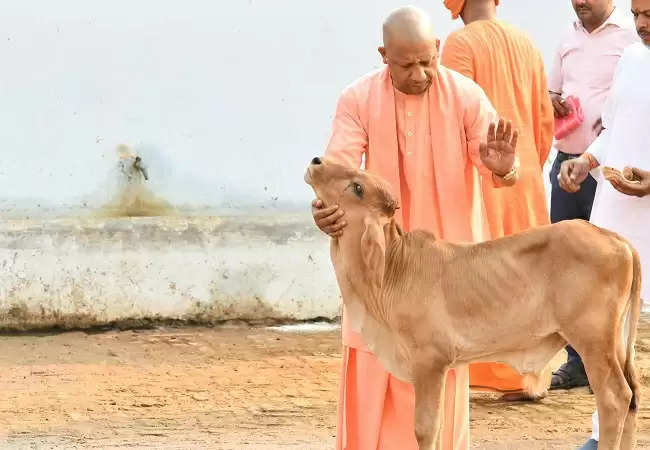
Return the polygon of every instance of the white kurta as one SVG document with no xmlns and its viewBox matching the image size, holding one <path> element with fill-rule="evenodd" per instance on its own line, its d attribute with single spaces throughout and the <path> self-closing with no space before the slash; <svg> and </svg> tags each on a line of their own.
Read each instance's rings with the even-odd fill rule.
<svg viewBox="0 0 650 450">
<path fill-rule="evenodd" d="M 597 159 L 601 166 L 608 166 L 621 170 L 628 166 L 650 171 L 650 84 L 648 80 L 650 73 L 650 48 L 639 42 L 628 47 L 619 62 L 610 94 L 603 113 L 602 121 L 605 129 L 587 150 Z M 644 301 L 644 310 L 650 308 L 650 195 L 642 198 L 625 195 L 615 190 L 596 168 L 595 173 L 598 184 L 592 209 L 590 221 L 596 225 L 613 231 L 628 239 L 640 254 L 642 269 L 642 291 L 641 296 Z"/>
<path fill-rule="evenodd" d="M 650 171 L 650 84 L 647 79 L 650 74 L 650 49 L 641 42 L 628 46 L 619 62 L 611 91 L 603 113 L 602 121 L 605 129 L 587 150 L 597 159 L 601 166 L 609 166 L 621 170 L 628 166 Z M 644 301 L 644 310 L 650 309 L 650 195 L 642 198 L 627 196 L 617 191 L 602 176 L 599 169 L 595 169 L 593 174 L 598 182 L 590 220 L 594 224 L 618 233 L 630 241 L 640 254 L 643 280 L 641 297 Z M 599 440 L 598 415 L 594 412 L 592 439 Z"/>
</svg>

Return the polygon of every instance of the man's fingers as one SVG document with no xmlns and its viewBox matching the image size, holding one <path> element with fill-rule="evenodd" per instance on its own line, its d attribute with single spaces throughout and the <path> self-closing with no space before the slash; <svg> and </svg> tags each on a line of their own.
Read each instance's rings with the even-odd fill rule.
<svg viewBox="0 0 650 450">
<path fill-rule="evenodd" d="M 565 102 L 561 97 L 557 96 L 556 98 L 555 96 L 552 102 L 555 110 L 559 116 L 560 117 L 564 117 L 569 114 L 570 110 Z"/>
<path fill-rule="evenodd" d="M 494 141 L 495 139 L 495 125 L 494 123 L 490 123 L 488 130 L 487 141 L 488 142 Z"/>
<path fill-rule="evenodd" d="M 639 196 L 640 194 L 639 190 L 635 186 L 631 186 L 625 182 L 618 179 L 619 178 L 615 178 L 609 181 L 615 189 L 624 194 L 632 196 Z"/>
<path fill-rule="evenodd" d="M 574 193 L 581 189 L 579 184 L 572 183 L 559 175 L 558 174 L 558 179 L 560 187 L 567 192 L 572 193 Z"/>
<path fill-rule="evenodd" d="M 622 189 L 623 187 L 618 178 L 612 178 L 609 180 L 613 187 L 614 187 L 617 189 Z"/>
<path fill-rule="evenodd" d="M 570 193 L 574 193 L 580 190 L 580 184 L 576 183 L 576 179 L 574 171 L 575 170 L 574 165 L 571 160 L 562 164 L 558 176 L 558 180 L 561 187 L 566 191 Z"/>
<path fill-rule="evenodd" d="M 638 181 L 650 181 L 650 172 L 647 172 L 635 167 L 633 167 L 629 169 L 633 177 L 633 180 Z"/>
<path fill-rule="evenodd" d="M 552 99 L 552 104 L 554 111 L 556 117 L 562 117 L 562 114 L 561 107 L 556 97 Z"/>
<path fill-rule="evenodd" d="M 571 111 L 570 106 L 566 103 L 565 99 L 561 98 L 560 97 L 559 102 L 562 112 L 562 113 L 563 116 L 567 116 Z"/>
<path fill-rule="evenodd" d="M 561 188 L 567 192 L 571 193 L 575 193 L 580 188 L 578 188 L 574 185 L 561 182 L 560 185 Z"/>
<path fill-rule="evenodd" d="M 347 222 L 343 221 L 341 221 L 334 224 L 327 226 L 323 227 L 322 230 L 323 231 L 327 234 L 331 235 L 340 232 L 342 232 L 343 228 L 347 225 Z"/>
<path fill-rule="evenodd" d="M 319 199 L 314 199 L 312 202 L 312 207 L 316 208 L 320 208 L 319 209 L 323 207 L 323 204 L 321 200 Z"/>
<path fill-rule="evenodd" d="M 616 179 L 612 179 L 611 181 L 610 179 L 610 183 L 614 189 L 626 195 L 629 195 L 629 193 L 620 185 Z"/>
<path fill-rule="evenodd" d="M 336 213 L 338 209 L 338 205 L 334 205 L 326 208 L 318 209 L 317 209 L 313 211 L 313 215 L 315 220 L 318 221 L 331 216 Z"/>
<path fill-rule="evenodd" d="M 565 182 L 569 180 L 569 176 L 571 172 L 571 162 L 567 162 L 562 164 L 561 163 L 560 171 L 558 175 L 558 179 L 564 180 Z"/>
<path fill-rule="evenodd" d="M 586 177 L 587 172 L 586 172 L 584 167 L 582 165 L 578 164 L 573 164 L 570 168 L 570 174 L 572 182 L 576 182 L 576 184 L 579 184 L 583 182 Z"/>
<path fill-rule="evenodd" d="M 555 111 L 559 116 L 561 113 L 561 105 L 558 98 L 557 97 L 553 97 L 552 100 L 552 104 Z"/>
<path fill-rule="evenodd" d="M 518 140 L 519 133 L 517 129 L 515 129 L 513 133 L 511 143 L 511 147 L 514 149 L 512 150 L 516 149 L 517 144 Z"/>
<path fill-rule="evenodd" d="M 512 124 L 510 120 L 505 123 L 505 127 L 503 139 L 506 142 L 510 142 L 512 137 Z"/>
<path fill-rule="evenodd" d="M 630 184 L 630 182 L 625 181 L 621 181 L 621 186 L 627 191 L 628 195 L 643 197 L 645 193 L 639 183 Z"/>
<path fill-rule="evenodd" d="M 319 228 L 324 229 L 324 228 L 334 224 L 342 218 L 344 214 L 342 210 L 339 210 L 339 211 L 317 220 L 317 224 Z"/>
<path fill-rule="evenodd" d="M 572 185 L 562 182 L 560 182 L 560 187 L 567 192 L 572 193 L 576 192 L 575 191 L 575 187 Z"/>
<path fill-rule="evenodd" d="M 337 211 L 338 207 L 338 205 L 332 205 L 332 206 L 325 208 L 316 208 L 313 212 L 314 217 L 318 219 L 321 218 L 326 217 L 332 214 Z"/>
<path fill-rule="evenodd" d="M 503 140 L 504 130 L 505 125 L 503 119 L 500 119 L 498 125 L 496 132 L 496 139 L 497 141 L 501 141 Z"/>
</svg>

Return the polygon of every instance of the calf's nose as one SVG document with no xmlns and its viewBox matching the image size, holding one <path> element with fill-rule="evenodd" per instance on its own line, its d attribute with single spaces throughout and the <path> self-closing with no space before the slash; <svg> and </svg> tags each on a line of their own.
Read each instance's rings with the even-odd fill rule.
<svg viewBox="0 0 650 450">
<path fill-rule="evenodd" d="M 322 160 L 318 157 L 314 157 L 311 162 L 312 165 L 320 165 L 322 162 Z"/>
</svg>

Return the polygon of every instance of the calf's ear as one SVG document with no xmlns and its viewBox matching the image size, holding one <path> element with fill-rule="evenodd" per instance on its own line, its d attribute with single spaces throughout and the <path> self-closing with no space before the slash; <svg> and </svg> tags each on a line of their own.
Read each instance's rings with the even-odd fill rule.
<svg viewBox="0 0 650 450">
<path fill-rule="evenodd" d="M 371 289 L 376 295 L 382 289 L 385 269 L 385 250 L 386 246 L 384 232 L 383 228 L 375 221 L 368 217 L 364 219 L 364 230 L 361 239 L 361 248 L 363 268 L 365 278 Z"/>
</svg>

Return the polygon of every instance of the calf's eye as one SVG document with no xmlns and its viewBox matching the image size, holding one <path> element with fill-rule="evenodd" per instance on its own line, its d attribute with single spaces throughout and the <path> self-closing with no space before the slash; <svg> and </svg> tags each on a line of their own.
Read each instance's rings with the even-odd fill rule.
<svg viewBox="0 0 650 450">
<path fill-rule="evenodd" d="M 358 197 L 362 197 L 363 195 L 363 187 L 358 183 L 353 183 L 353 188 L 355 193 Z"/>
</svg>

